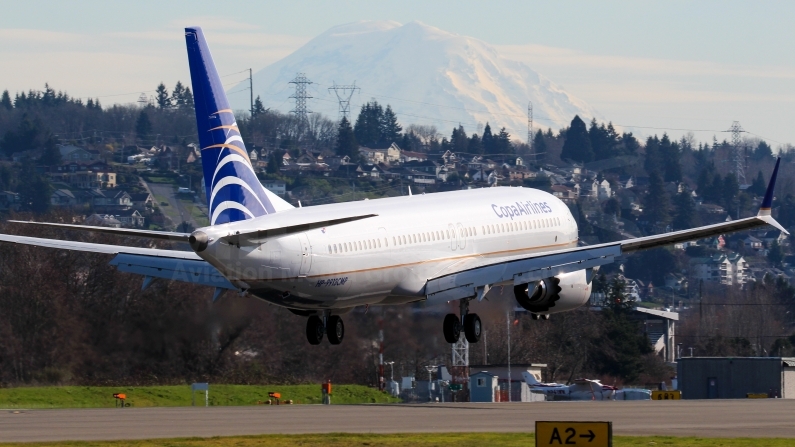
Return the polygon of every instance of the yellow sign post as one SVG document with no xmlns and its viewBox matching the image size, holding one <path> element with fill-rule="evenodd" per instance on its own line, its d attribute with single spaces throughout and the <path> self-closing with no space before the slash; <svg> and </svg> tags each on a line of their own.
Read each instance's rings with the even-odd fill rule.
<svg viewBox="0 0 795 447">
<path fill-rule="evenodd" d="M 612 422 L 575 422 L 553 421 L 536 421 L 535 440 L 536 438 L 536 447 L 565 446 L 612 447 Z"/>
<path fill-rule="evenodd" d="M 672 390 L 670 391 L 652 391 L 651 396 L 651 400 L 681 400 L 681 390 Z"/>
</svg>

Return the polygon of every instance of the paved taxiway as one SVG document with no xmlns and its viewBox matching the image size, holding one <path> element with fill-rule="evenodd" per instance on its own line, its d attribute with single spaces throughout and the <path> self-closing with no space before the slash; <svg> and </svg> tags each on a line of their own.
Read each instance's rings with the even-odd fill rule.
<svg viewBox="0 0 795 447">
<path fill-rule="evenodd" d="M 0 441 L 96 440 L 226 436 L 277 433 L 361 432 L 384 433 L 407 432 L 510 432 L 533 431 L 535 420 L 612 420 L 615 435 L 652 435 L 722 437 L 795 437 L 795 400 L 758 399 L 748 400 L 609 402 L 567 402 L 483 404 L 361 405 L 322 406 L 318 405 L 239 407 L 213 407 L 35 410 L 0 410 Z"/>
</svg>

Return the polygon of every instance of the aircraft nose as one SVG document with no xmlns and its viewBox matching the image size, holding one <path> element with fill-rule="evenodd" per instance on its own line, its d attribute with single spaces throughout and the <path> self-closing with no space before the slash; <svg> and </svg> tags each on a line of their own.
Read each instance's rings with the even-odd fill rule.
<svg viewBox="0 0 795 447">
<path fill-rule="evenodd" d="M 206 233 L 202 231 L 194 231 L 189 238 L 189 243 L 193 250 L 197 253 L 204 251 L 207 248 L 209 239 Z"/>
</svg>

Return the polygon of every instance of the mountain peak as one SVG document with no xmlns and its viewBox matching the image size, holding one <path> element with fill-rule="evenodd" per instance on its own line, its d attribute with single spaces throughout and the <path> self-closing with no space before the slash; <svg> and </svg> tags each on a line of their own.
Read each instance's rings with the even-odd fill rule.
<svg viewBox="0 0 795 447">
<path fill-rule="evenodd" d="M 506 127 L 513 137 L 524 140 L 527 130 L 527 103 L 533 101 L 537 127 L 562 127 L 568 125 L 575 114 L 588 119 L 597 115 L 586 103 L 572 96 L 524 64 L 503 58 L 491 45 L 477 39 L 448 32 L 418 21 L 403 24 L 393 21 L 360 21 L 333 27 L 283 59 L 254 74 L 255 96 L 260 95 L 266 106 L 287 111 L 291 109 L 289 81 L 300 71 L 313 82 L 308 108 L 336 120 L 338 109 L 337 97 L 327 88 L 334 84 L 356 84 L 362 90 L 351 99 L 351 111 L 354 117 L 362 103 L 375 99 L 384 104 L 391 104 L 403 126 L 413 123 L 435 125 L 441 132 L 459 123 L 469 132 L 482 132 L 482 127 L 487 121 L 495 128 Z M 248 105 L 243 98 L 232 98 L 234 108 L 247 109 Z"/>
</svg>

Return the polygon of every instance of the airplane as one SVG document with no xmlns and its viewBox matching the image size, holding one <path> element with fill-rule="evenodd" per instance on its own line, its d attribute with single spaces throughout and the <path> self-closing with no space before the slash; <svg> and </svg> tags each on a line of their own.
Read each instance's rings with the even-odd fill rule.
<svg viewBox="0 0 795 447">
<path fill-rule="evenodd" d="M 616 392 L 619 391 L 616 387 L 601 384 L 599 380 L 581 379 L 576 379 L 573 384 L 569 385 L 554 383 L 542 383 L 534 376 L 528 372 L 523 372 L 522 374 L 532 393 L 542 394 L 550 400 L 614 400 L 616 397 Z"/>
<path fill-rule="evenodd" d="M 432 305 L 458 301 L 459 312 L 446 314 L 441 328 L 447 343 L 457 343 L 462 334 L 470 344 L 480 341 L 483 326 L 477 314 L 469 311 L 469 302 L 483 300 L 491 290 L 504 290 L 515 297 L 518 304 L 538 318 L 548 319 L 550 314 L 577 309 L 589 300 L 594 269 L 630 252 L 770 225 L 788 233 L 770 214 L 779 159 L 757 216 L 680 231 L 580 247 L 577 223 L 565 203 L 544 191 L 518 187 L 497 187 L 377 199 L 297 208 L 265 189 L 257 178 L 201 28 L 188 27 L 185 32 L 210 225 L 185 233 L 34 222 L 21 223 L 188 243 L 192 251 L 169 250 L 89 243 L 0 234 L 0 241 L 69 250 L 115 254 L 110 263 L 120 271 L 143 275 L 143 290 L 158 278 L 215 287 L 213 302 L 229 289 L 284 307 L 306 319 L 306 338 L 311 345 L 320 344 L 326 335 L 331 344 L 341 344 L 345 331 L 342 316 L 357 306 L 393 305 L 422 302 Z"/>
</svg>

